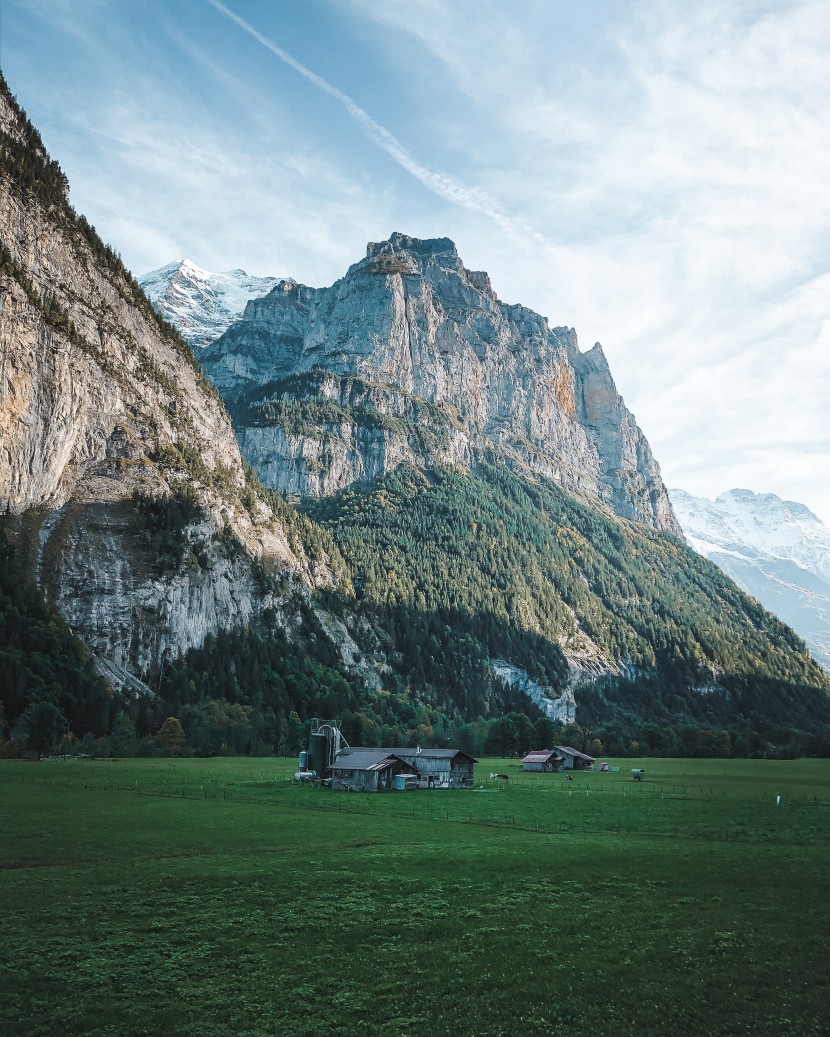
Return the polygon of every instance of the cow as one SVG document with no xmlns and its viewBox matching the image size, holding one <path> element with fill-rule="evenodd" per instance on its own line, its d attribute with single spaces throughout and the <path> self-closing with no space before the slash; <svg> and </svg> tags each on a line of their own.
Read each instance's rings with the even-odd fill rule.
<svg viewBox="0 0 830 1037">
<path fill-rule="evenodd" d="M 510 781 L 510 776 L 506 774 L 502 773 L 490 773 L 490 781 L 497 780 L 506 781 Z"/>
</svg>

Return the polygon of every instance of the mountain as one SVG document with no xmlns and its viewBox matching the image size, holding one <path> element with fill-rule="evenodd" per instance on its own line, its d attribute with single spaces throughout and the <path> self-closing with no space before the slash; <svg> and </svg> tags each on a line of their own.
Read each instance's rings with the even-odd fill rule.
<svg viewBox="0 0 830 1037">
<path fill-rule="evenodd" d="M 0 77 L 0 471 L 0 503 L 6 583 L 0 596 L 0 631 L 18 639 L 5 643 L 0 675 L 6 721 L 13 723 L 32 695 L 59 698 L 70 722 L 81 716 L 54 675 L 61 661 L 44 657 L 27 632 L 40 624 L 67 625 L 113 688 L 148 697 L 168 661 L 225 629 L 254 621 L 266 611 L 279 615 L 283 627 L 292 622 L 312 584 L 336 580 L 322 548 L 305 550 L 302 521 L 279 501 L 271 501 L 245 469 L 224 404 L 205 378 L 188 345 L 156 313 L 115 252 L 101 241 L 93 227 L 69 205 L 67 180 Z M 99 729 L 111 720 L 105 708 L 94 723 Z"/>
<path fill-rule="evenodd" d="M 67 730 L 109 747 L 152 736 L 169 716 L 179 719 L 194 752 L 270 752 L 298 747 L 311 716 L 336 717 L 353 744 L 460 744 L 472 752 L 519 752 L 527 742 L 599 738 L 608 752 L 758 753 L 830 752 L 830 685 L 796 635 L 683 542 L 649 446 L 617 393 L 600 348 L 580 353 L 572 330 L 553 328 L 532 311 L 499 303 L 485 275 L 467 271 L 447 238 L 424 242 L 398 235 L 376 246 L 330 289 L 307 289 L 286 280 L 246 306 L 244 318 L 198 355 L 230 406 L 230 414 L 185 341 L 156 311 L 116 254 L 69 204 L 66 179 L 0 78 L 0 728 L 18 738 Z M 270 487 L 243 461 L 234 432 Z"/>
<path fill-rule="evenodd" d="M 139 278 L 139 284 L 159 314 L 174 325 L 185 340 L 196 349 L 205 347 L 222 334 L 234 322 L 240 318 L 248 301 L 266 294 L 277 284 L 277 277 L 254 277 L 239 269 L 218 273 L 207 271 L 186 258 L 145 274 Z"/>
<path fill-rule="evenodd" d="M 799 633 L 822 666 L 830 673 L 830 531 L 805 505 L 783 500 L 774 494 L 757 494 L 745 489 L 733 489 L 710 501 L 673 488 L 669 494 L 689 545 L 715 563 L 745 590 Z"/>
<path fill-rule="evenodd" d="M 227 403 L 244 454 L 266 484 L 297 497 L 302 511 L 333 537 L 357 589 L 353 604 L 328 596 L 331 612 L 344 616 L 356 649 L 380 659 L 381 684 L 399 695 L 416 696 L 439 715 L 486 716 L 517 692 L 554 720 L 588 719 L 605 732 L 604 744 L 624 745 L 622 732 L 659 727 L 652 748 L 667 747 L 680 724 L 736 727 L 735 743 L 756 747 L 759 730 L 779 744 L 791 744 L 788 728 L 821 729 L 828 719 L 827 685 L 795 636 L 687 548 L 647 442 L 619 396 L 600 346 L 581 354 L 573 329 L 553 328 L 533 311 L 499 302 L 486 274 L 466 269 L 449 239 L 418 240 L 396 232 L 388 241 L 369 244 L 366 255 L 330 288 L 312 289 L 284 279 L 266 296 L 249 302 L 241 319 L 199 355 L 205 369 Z M 737 731 L 750 713 L 755 732 L 746 738 Z"/>
<path fill-rule="evenodd" d="M 486 274 L 466 269 L 450 239 L 419 240 L 396 232 L 388 241 L 369 244 L 366 255 L 330 288 L 314 289 L 283 279 L 268 295 L 248 302 L 243 317 L 199 356 L 205 370 L 229 406 L 243 453 L 267 486 L 304 497 L 325 497 L 356 482 L 389 474 L 405 459 L 417 465 L 464 464 L 495 457 L 521 471 L 542 475 L 585 502 L 674 533 L 680 532 L 649 445 L 617 392 L 600 345 L 581 353 L 573 329 L 551 328 L 545 318 L 522 306 L 499 301 Z"/>
</svg>

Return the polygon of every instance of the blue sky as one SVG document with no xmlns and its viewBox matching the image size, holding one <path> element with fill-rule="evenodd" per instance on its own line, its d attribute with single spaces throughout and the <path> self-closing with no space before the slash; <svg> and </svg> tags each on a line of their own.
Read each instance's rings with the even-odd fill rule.
<svg viewBox="0 0 830 1037">
<path fill-rule="evenodd" d="M 138 275 L 184 256 L 209 269 L 292 276 L 309 285 L 331 284 L 374 241 L 394 232 L 454 238 L 467 267 L 487 270 L 500 298 L 539 310 L 555 325 L 575 326 L 583 349 L 601 340 L 619 388 L 649 439 L 667 483 L 710 498 L 735 485 L 803 501 L 830 524 L 830 75 L 830 6 L 823 0 L 723 0 L 622 2 L 534 0 L 18 0 L 0 0 L 0 61 L 9 84 L 69 176 L 73 200 Z"/>
</svg>

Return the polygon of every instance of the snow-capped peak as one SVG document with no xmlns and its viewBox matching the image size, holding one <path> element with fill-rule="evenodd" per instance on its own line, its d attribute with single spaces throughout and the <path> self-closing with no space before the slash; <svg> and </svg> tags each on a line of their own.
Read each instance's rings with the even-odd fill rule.
<svg viewBox="0 0 830 1037">
<path fill-rule="evenodd" d="M 721 494 L 713 501 L 695 497 L 681 490 L 669 490 L 671 499 L 685 533 L 691 536 L 722 547 L 741 545 L 772 556 L 790 560 L 830 581 L 830 530 L 803 504 L 785 500 L 772 493 L 758 494 L 746 489 L 734 489 Z"/>
<path fill-rule="evenodd" d="M 187 258 L 183 258 L 146 274 L 139 279 L 142 287 L 157 311 L 175 326 L 194 349 L 206 346 L 225 331 L 231 324 L 240 318 L 249 300 L 267 294 L 280 279 L 273 277 L 254 277 L 239 269 L 219 273 L 206 270 Z"/>
<path fill-rule="evenodd" d="M 734 489 L 720 495 L 714 501 L 693 496 L 681 490 L 671 489 L 669 494 L 676 515 L 690 546 L 714 562 L 747 591 L 801 634 L 821 664 L 830 672 L 830 530 L 802 503 L 784 500 L 774 494 L 757 494 L 747 489 Z"/>
</svg>

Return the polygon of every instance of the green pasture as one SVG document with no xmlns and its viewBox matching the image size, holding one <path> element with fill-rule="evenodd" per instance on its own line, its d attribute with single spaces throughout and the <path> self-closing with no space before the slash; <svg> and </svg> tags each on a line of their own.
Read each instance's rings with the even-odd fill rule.
<svg viewBox="0 0 830 1037">
<path fill-rule="evenodd" d="M 292 784 L 294 759 L 217 759 L 0 762 L 3 905 L 1 1032 L 10 1035 L 92 1034 L 97 1035 L 412 1035 L 439 1028 L 465 1035 L 533 1034 L 628 1035 L 827 1034 L 830 1023 L 827 974 L 830 819 L 830 765 L 825 761 L 611 760 L 618 773 L 523 775 L 515 760 L 486 760 L 478 767 L 476 791 L 351 794 Z M 647 782 L 632 783 L 631 767 L 645 766 Z M 491 770 L 511 774 L 510 783 L 489 783 Z"/>
</svg>

